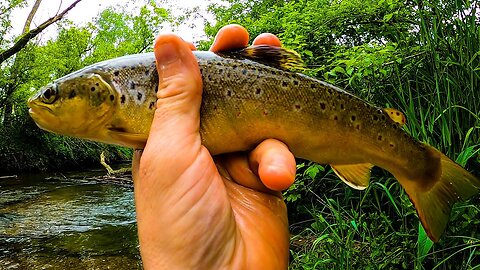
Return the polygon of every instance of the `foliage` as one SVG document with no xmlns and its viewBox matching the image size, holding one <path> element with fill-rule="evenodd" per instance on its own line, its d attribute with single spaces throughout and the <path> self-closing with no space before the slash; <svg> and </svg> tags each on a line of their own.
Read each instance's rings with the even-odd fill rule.
<svg viewBox="0 0 480 270">
<path fill-rule="evenodd" d="M 107 150 L 111 159 L 121 159 L 130 158 L 131 150 L 94 143 L 58 136 L 39 130 L 29 117 L 26 102 L 28 98 L 32 93 L 53 80 L 72 72 L 92 63 L 127 54 L 137 53 L 148 50 L 153 41 L 153 32 L 160 28 L 162 23 L 168 19 L 168 11 L 152 5 L 142 7 L 137 15 L 129 14 L 120 8 L 109 8 L 100 13 L 95 21 L 84 27 L 78 27 L 67 21 L 61 24 L 56 38 L 50 40 L 43 44 L 30 43 L 10 61 L 3 66 L 0 75 L 0 90 L 6 87 L 16 89 L 10 94 L 4 91 L 0 91 L 0 161 L 2 165 L 0 172 L 14 171 L 63 169 L 94 164 L 98 164 L 99 156 L 103 150 Z M 12 109 L 6 110 L 3 104 L 13 104 Z M 2 98 L 9 102 L 2 103 Z"/>
</svg>

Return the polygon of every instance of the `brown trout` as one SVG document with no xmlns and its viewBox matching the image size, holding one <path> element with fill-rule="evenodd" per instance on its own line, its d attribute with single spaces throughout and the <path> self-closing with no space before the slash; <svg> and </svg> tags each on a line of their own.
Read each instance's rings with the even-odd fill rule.
<svg viewBox="0 0 480 270">
<path fill-rule="evenodd" d="M 226 53 L 194 52 L 199 64 L 203 80 L 203 97 L 201 109 L 201 137 L 203 143 L 212 155 L 231 152 L 252 150 L 258 143 L 268 138 L 274 138 L 286 143 L 295 156 L 324 164 L 330 164 L 338 176 L 349 185 L 358 189 L 365 189 L 369 184 L 371 168 L 375 165 L 389 171 L 401 184 L 416 208 L 419 217 L 429 237 L 434 241 L 438 241 L 446 226 L 453 204 L 477 194 L 480 189 L 480 181 L 436 149 L 418 141 L 402 130 L 399 123 L 388 115 L 393 112 L 376 107 L 332 85 L 292 71 L 288 68 L 301 61 L 295 53 L 279 48 L 259 46 Z M 153 53 L 121 57 L 92 65 L 59 79 L 42 89 L 29 100 L 30 114 L 40 128 L 56 133 L 135 148 L 144 148 L 156 106 L 158 81 Z"/>
</svg>

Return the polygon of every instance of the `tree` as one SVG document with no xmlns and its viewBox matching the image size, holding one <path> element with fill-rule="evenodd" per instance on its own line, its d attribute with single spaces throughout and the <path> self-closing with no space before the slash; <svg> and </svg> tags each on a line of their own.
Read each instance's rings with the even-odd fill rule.
<svg viewBox="0 0 480 270">
<path fill-rule="evenodd" d="M 0 162 L 3 169 L 15 170 L 24 169 L 56 169 L 63 164 L 71 165 L 77 163 L 81 164 L 98 162 L 98 158 L 101 151 L 106 150 L 114 156 L 124 156 L 128 151 L 118 148 L 55 135 L 41 131 L 29 117 L 26 101 L 32 93 L 53 80 L 93 63 L 111 58 L 150 50 L 153 43 L 154 33 L 160 29 L 163 23 L 169 20 L 169 15 L 167 11 L 152 5 L 146 5 L 136 14 L 129 13 L 120 7 L 104 9 L 93 22 L 83 27 L 78 27 L 67 21 L 62 22 L 55 38 L 40 44 L 30 43 L 25 46 L 22 51 L 4 63 L 4 76 L 0 75 L 0 81 L 6 81 L 15 86 L 15 91 L 9 96 L 8 101 L 12 106 L 12 113 L 7 121 L 0 125 Z M 13 68 L 18 71 L 15 77 L 11 77 Z"/>
<path fill-rule="evenodd" d="M 6 64 L 3 69 L 3 74 L 0 83 L 0 110 L 3 114 L 2 124 L 7 123 L 7 126 L 11 121 L 11 117 L 14 109 L 12 96 L 19 86 L 21 84 L 25 82 L 24 76 L 29 69 L 28 64 L 27 54 L 19 55 L 13 60 Z M 27 47 L 29 42 L 51 25 L 59 21 L 82 0 L 76 0 L 69 6 L 59 13 L 40 24 L 39 26 L 30 30 L 32 21 L 42 1 L 43 0 L 36 0 L 25 22 L 22 34 L 10 45 L 0 52 L 0 65 L 16 54 L 20 54 L 21 50 Z M 8 30 L 11 26 L 9 19 L 12 10 L 21 6 L 21 1 L 9 0 L 4 7 L 3 5 L 0 9 L 7 11 L 1 14 L 1 20 Z M 6 40 L 1 40 L 0 44 L 6 44 Z"/>
</svg>

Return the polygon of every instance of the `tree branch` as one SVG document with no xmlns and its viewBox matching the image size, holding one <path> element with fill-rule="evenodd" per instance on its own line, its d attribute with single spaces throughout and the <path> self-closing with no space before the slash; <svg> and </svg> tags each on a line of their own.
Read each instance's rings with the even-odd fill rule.
<svg viewBox="0 0 480 270">
<path fill-rule="evenodd" d="M 25 23 L 24 28 L 22 32 L 22 35 L 28 32 L 30 29 L 31 24 L 36 13 L 37 12 L 40 5 L 42 1 L 43 0 L 36 0 L 33 7 L 28 16 Z"/>
<path fill-rule="evenodd" d="M 10 57 L 17 53 L 27 45 L 30 40 L 34 38 L 50 25 L 62 19 L 65 15 L 68 12 L 76 6 L 81 0 L 77 0 L 59 14 L 49 19 L 36 28 L 27 32 L 27 33 L 23 34 L 12 47 L 0 53 L 0 64 Z"/>
</svg>

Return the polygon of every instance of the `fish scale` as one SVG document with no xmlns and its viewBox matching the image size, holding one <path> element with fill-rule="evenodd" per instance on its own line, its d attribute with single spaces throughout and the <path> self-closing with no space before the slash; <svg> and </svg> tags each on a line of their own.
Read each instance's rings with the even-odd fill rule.
<svg viewBox="0 0 480 270">
<path fill-rule="evenodd" d="M 295 156 L 321 163 L 330 164 L 334 172 L 347 184 L 358 189 L 364 189 L 369 185 L 371 167 L 378 166 L 390 172 L 401 184 L 416 208 L 419 217 L 429 237 L 437 242 L 446 226 L 452 206 L 455 202 L 467 199 L 480 191 L 480 181 L 436 149 L 416 140 L 404 131 L 400 125 L 404 123 L 403 115 L 393 109 L 380 109 L 332 85 L 290 70 L 299 66 L 300 59 L 294 52 L 275 47 L 257 46 L 236 51 L 217 54 L 209 52 L 194 52 L 199 64 L 203 82 L 200 127 L 201 142 L 213 155 L 231 152 L 251 150 L 263 140 L 273 138 L 285 142 Z M 29 100 L 30 114 L 39 127 L 56 133 L 136 148 L 144 148 L 154 115 L 158 82 L 154 54 L 148 53 L 117 58 L 92 65 L 59 79 L 42 89 Z"/>
</svg>

